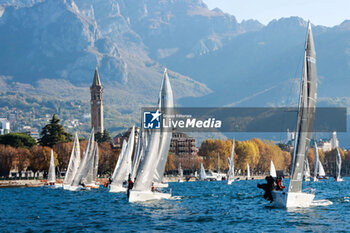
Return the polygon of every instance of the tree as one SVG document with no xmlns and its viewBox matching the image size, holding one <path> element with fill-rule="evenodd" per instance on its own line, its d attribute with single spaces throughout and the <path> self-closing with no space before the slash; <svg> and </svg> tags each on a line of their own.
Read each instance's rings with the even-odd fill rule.
<svg viewBox="0 0 350 233">
<path fill-rule="evenodd" d="M 10 171 L 13 166 L 13 161 L 15 160 L 16 154 L 16 149 L 10 146 L 0 145 L 0 176 L 8 176 Z"/>
<path fill-rule="evenodd" d="M 34 173 L 38 171 L 45 171 L 45 173 L 47 173 L 49 169 L 51 156 L 51 148 L 47 147 L 39 146 L 33 146 L 31 149 L 30 163 L 29 165 L 30 171 L 31 169 Z M 55 166 L 58 164 L 57 155 L 54 151 L 54 158 Z"/>
<path fill-rule="evenodd" d="M 95 138 L 98 143 L 108 142 L 111 143 L 112 139 L 109 132 L 106 129 L 102 132 L 104 133 L 98 132 L 95 134 Z"/>
<path fill-rule="evenodd" d="M 21 147 L 28 148 L 29 148 L 37 144 L 35 139 L 28 135 L 24 133 L 8 133 L 10 134 L 1 135 L 0 138 L 0 144 L 7 145 L 17 148 L 23 148 Z"/>
<path fill-rule="evenodd" d="M 174 156 L 172 152 L 170 152 L 168 153 L 168 157 L 167 159 L 165 171 L 168 172 L 176 169 L 176 167 L 174 163 Z"/>
<path fill-rule="evenodd" d="M 45 126 L 42 130 L 41 135 L 42 136 L 39 141 L 41 146 L 47 146 L 52 148 L 55 144 L 63 142 L 67 142 L 72 141 L 72 135 L 66 132 L 61 124 L 59 124 L 60 120 L 56 115 L 57 114 L 54 114 L 49 124 Z"/>
</svg>

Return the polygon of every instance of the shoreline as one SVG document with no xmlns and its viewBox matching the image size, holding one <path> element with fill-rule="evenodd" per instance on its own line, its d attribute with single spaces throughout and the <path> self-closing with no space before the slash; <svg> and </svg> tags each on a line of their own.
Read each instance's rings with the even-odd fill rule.
<svg viewBox="0 0 350 233">
<path fill-rule="evenodd" d="M 20 180 L 21 179 L 17 180 L 0 180 L 0 188 L 17 188 L 36 187 L 40 187 L 44 186 L 47 181 L 46 179 L 42 179 L 24 180 L 26 179 Z M 177 182 L 179 181 L 179 177 L 173 176 L 175 177 L 164 177 L 164 182 Z M 96 180 L 102 185 L 106 182 L 108 182 L 108 178 L 100 178 Z M 265 178 L 265 176 L 251 176 L 251 180 L 261 180 Z M 246 180 L 246 176 L 237 176 L 234 178 L 241 180 Z M 193 182 L 198 181 L 195 177 L 191 177 L 188 181 L 189 182 Z M 57 179 L 57 183 L 63 183 L 63 179 Z"/>
</svg>

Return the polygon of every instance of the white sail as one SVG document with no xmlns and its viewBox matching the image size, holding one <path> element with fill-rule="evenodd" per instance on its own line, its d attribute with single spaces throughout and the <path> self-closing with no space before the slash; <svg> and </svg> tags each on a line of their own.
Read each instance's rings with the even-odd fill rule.
<svg viewBox="0 0 350 233">
<path fill-rule="evenodd" d="M 72 186 L 76 187 L 83 183 L 87 182 L 85 181 L 88 175 L 90 169 L 91 163 L 91 158 L 93 154 L 94 136 L 94 129 L 92 129 L 92 131 L 90 135 L 86 150 L 85 150 L 83 158 L 81 162 L 78 170 L 76 174 L 73 179 Z"/>
<path fill-rule="evenodd" d="M 184 178 L 183 177 L 183 170 L 180 162 L 179 164 L 178 171 L 180 179 Z"/>
<path fill-rule="evenodd" d="M 76 132 L 74 142 L 71 154 L 70 159 L 63 184 L 66 185 L 71 185 L 74 177 L 76 174 L 78 170 L 81 161 L 80 148 L 80 147 L 78 135 Z"/>
<path fill-rule="evenodd" d="M 273 162 L 271 159 L 270 166 L 270 176 L 275 177 L 277 177 L 277 175 L 275 167 Z"/>
<path fill-rule="evenodd" d="M 115 179 L 117 172 L 120 166 L 121 160 L 122 162 L 124 155 L 125 157 L 127 147 L 127 143 L 126 140 L 123 140 L 122 149 L 118 158 L 118 160 L 115 167 L 114 171 L 111 177 L 112 181 Z"/>
<path fill-rule="evenodd" d="M 131 176 L 131 180 L 133 180 L 134 182 L 137 172 L 137 171 L 139 167 L 140 162 L 142 158 L 143 150 L 143 134 L 141 128 L 139 133 L 137 144 L 135 150 L 133 162 Z"/>
<path fill-rule="evenodd" d="M 318 162 L 319 171 L 318 169 L 318 176 L 322 177 L 326 176 L 323 166 L 320 160 Z"/>
<path fill-rule="evenodd" d="M 55 167 L 54 159 L 53 150 L 51 149 L 50 165 L 48 175 L 48 183 L 54 183 L 56 182 Z"/>
<path fill-rule="evenodd" d="M 119 168 L 116 172 L 115 176 L 111 184 L 113 186 L 120 187 L 120 189 L 123 185 L 123 182 L 127 180 L 128 176 L 131 172 L 132 155 L 134 147 L 135 130 L 135 126 L 133 126 L 130 133 L 125 154 L 120 162 Z"/>
<path fill-rule="evenodd" d="M 163 177 L 169 149 L 172 132 L 164 129 L 160 129 L 158 130 L 154 130 L 149 133 L 149 137 L 143 158 L 139 168 L 133 190 L 138 192 L 143 191 L 147 191 L 151 190 L 152 182 L 161 182 Z M 161 86 L 161 90 L 159 95 L 158 106 L 160 108 L 161 114 L 165 114 L 169 115 L 172 111 L 171 108 L 173 108 L 173 95 L 168 75 L 166 69 L 164 73 L 164 78 Z"/>
<path fill-rule="evenodd" d="M 310 168 L 309 163 L 307 158 L 306 157 L 305 163 L 304 174 L 304 178 L 305 180 L 309 180 L 310 176 L 311 178 L 310 172 Z"/>
<path fill-rule="evenodd" d="M 233 143 L 231 153 L 231 158 L 228 158 L 228 165 L 229 169 L 228 174 L 228 182 L 229 184 L 234 181 L 234 154 L 235 144 L 235 140 L 233 140 Z"/>
<path fill-rule="evenodd" d="M 158 158 L 158 162 L 154 176 L 154 182 L 161 183 L 163 178 L 167 160 L 168 156 L 172 133 L 171 131 L 167 130 L 160 129 L 159 140 Z M 173 113 L 172 109 L 174 106 L 173 98 L 173 94 L 169 78 L 166 69 L 164 73 L 164 78 L 161 86 L 161 90 L 159 96 L 158 106 L 161 110 L 163 115 L 172 115 Z"/>
<path fill-rule="evenodd" d="M 336 179 L 339 180 L 340 180 L 341 176 L 341 167 L 342 161 L 340 153 L 338 147 L 335 149 L 337 149 L 336 164 Z"/>
<path fill-rule="evenodd" d="M 317 179 L 319 168 L 319 155 L 317 145 L 317 144 L 315 141 L 314 148 L 315 153 L 314 161 L 315 159 L 314 164 L 314 181 L 317 181 Z"/>
<path fill-rule="evenodd" d="M 247 166 L 247 179 L 250 179 L 250 167 L 248 163 Z"/>
<path fill-rule="evenodd" d="M 93 181 L 95 184 L 98 176 L 98 172 L 99 156 L 99 152 L 98 145 L 97 141 L 95 145 L 94 158 L 93 173 Z"/>
<path fill-rule="evenodd" d="M 202 179 L 202 181 L 206 179 L 207 175 L 206 177 L 206 173 L 202 162 L 201 164 L 200 179 L 201 181 Z"/>
</svg>

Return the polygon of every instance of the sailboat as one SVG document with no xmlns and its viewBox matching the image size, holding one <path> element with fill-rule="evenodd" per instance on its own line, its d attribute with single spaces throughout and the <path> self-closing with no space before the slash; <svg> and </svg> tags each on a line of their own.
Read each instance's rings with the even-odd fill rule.
<svg viewBox="0 0 350 233">
<path fill-rule="evenodd" d="M 62 185 L 56 184 L 56 176 L 55 165 L 53 151 L 51 148 L 50 164 L 48 174 L 48 179 L 47 184 L 51 187 L 53 188 L 62 187 Z"/>
<path fill-rule="evenodd" d="M 310 176 L 311 178 L 310 172 L 310 168 L 309 163 L 307 157 L 305 161 L 304 176 L 304 181 L 310 181 Z"/>
<path fill-rule="evenodd" d="M 206 180 L 207 178 L 207 176 L 202 162 L 201 164 L 200 179 L 202 181 Z"/>
<path fill-rule="evenodd" d="M 172 133 L 162 128 L 158 130 L 154 130 L 150 133 L 147 147 L 142 161 L 138 170 L 137 177 L 133 188 L 130 192 L 129 198 L 129 202 L 145 201 L 159 199 L 168 199 L 171 197 L 171 193 L 161 193 L 154 189 L 154 182 L 157 182 L 161 183 L 164 173 L 169 150 Z M 172 90 L 169 78 L 166 69 L 165 69 L 158 102 L 158 113 L 169 115 L 173 114 L 172 108 L 174 107 Z"/>
<path fill-rule="evenodd" d="M 98 144 L 96 141 L 93 153 L 90 159 L 89 166 L 89 171 L 87 177 L 85 181 L 85 186 L 91 188 L 99 188 L 99 184 L 97 183 L 98 167 L 99 157 Z"/>
<path fill-rule="evenodd" d="M 275 167 L 273 162 L 271 159 L 270 166 L 270 176 L 274 177 L 275 179 L 277 176 L 277 175 Z"/>
<path fill-rule="evenodd" d="M 249 180 L 250 178 L 250 167 L 248 163 L 247 166 L 247 175 L 246 180 Z"/>
<path fill-rule="evenodd" d="M 183 177 L 183 170 L 181 166 L 181 163 L 179 163 L 178 171 L 179 175 L 179 182 L 184 182 Z"/>
<path fill-rule="evenodd" d="M 343 178 L 341 176 L 341 167 L 342 161 L 340 153 L 338 147 L 335 149 L 337 149 L 336 162 L 336 174 L 335 181 L 340 182 L 344 181 L 343 180 Z"/>
<path fill-rule="evenodd" d="M 230 185 L 231 185 L 234 180 L 234 152 L 235 142 L 233 139 L 233 143 L 231 153 L 231 158 L 228 158 L 228 168 L 229 166 L 228 175 L 227 184 Z"/>
<path fill-rule="evenodd" d="M 305 52 L 303 74 L 300 97 L 298 116 L 296 140 L 295 141 L 292 165 L 292 172 L 289 187 L 287 192 L 283 191 L 272 191 L 273 202 L 271 203 L 276 207 L 283 207 L 287 208 L 292 207 L 309 207 L 313 202 L 315 195 L 313 192 L 302 192 L 302 185 L 304 170 L 304 164 L 311 138 L 313 127 L 315 112 L 317 94 L 316 56 L 311 28 L 311 24 L 309 22 L 308 28 Z"/>
<path fill-rule="evenodd" d="M 119 157 L 118 162 L 119 164 L 116 164 L 119 166 L 113 178 L 112 177 L 112 182 L 110 186 L 110 192 L 123 192 L 127 191 L 127 183 L 129 175 L 131 176 L 132 156 L 134 148 L 135 134 L 135 126 L 133 126 L 130 133 L 128 142 L 126 147 L 125 154 L 122 154 L 122 157 Z M 120 163 L 119 162 L 120 159 Z"/>
<path fill-rule="evenodd" d="M 67 187 L 68 190 L 73 191 L 91 189 L 88 187 L 86 187 L 88 179 L 87 180 L 89 173 L 90 169 L 93 165 L 93 162 L 92 164 L 94 153 L 93 155 L 94 149 L 94 129 L 92 129 L 87 146 L 87 147 L 84 153 L 83 158 L 77 171 L 72 181 L 71 186 Z"/>
<path fill-rule="evenodd" d="M 318 162 L 318 173 L 317 175 L 318 179 L 328 179 L 328 178 L 325 173 L 325 171 L 322 164 L 320 160 Z"/>
<path fill-rule="evenodd" d="M 63 188 L 66 189 L 70 187 L 72 183 L 73 179 L 77 172 L 81 161 L 80 149 L 79 138 L 78 140 L 78 135 L 76 132 L 70 159 L 67 170 L 66 171 L 65 178 L 63 184 Z"/>
</svg>

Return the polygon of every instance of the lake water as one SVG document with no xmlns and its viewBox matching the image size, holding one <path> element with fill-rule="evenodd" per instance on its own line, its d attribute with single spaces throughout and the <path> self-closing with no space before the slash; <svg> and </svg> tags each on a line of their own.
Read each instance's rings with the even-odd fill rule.
<svg viewBox="0 0 350 233">
<path fill-rule="evenodd" d="M 279 209 L 267 207 L 267 202 L 262 198 L 263 192 L 255 187 L 264 181 L 238 181 L 229 186 L 222 182 L 197 182 L 169 183 L 174 199 L 135 204 L 129 204 L 125 193 L 110 193 L 104 188 L 97 190 L 73 192 L 60 189 L 40 188 L 12 188 L 0 189 L 0 232 L 12 232 L 17 231 L 24 232 L 101 232 L 105 231 L 112 232 L 158 232 L 170 231 L 179 232 L 285 232 L 301 232 L 308 231 L 321 232 L 350 231 L 350 179 L 346 177 L 344 182 L 336 183 L 332 179 L 316 183 L 308 182 L 305 187 L 316 188 L 316 199 L 326 199 L 332 201 L 333 205 L 294 210 Z"/>
</svg>

